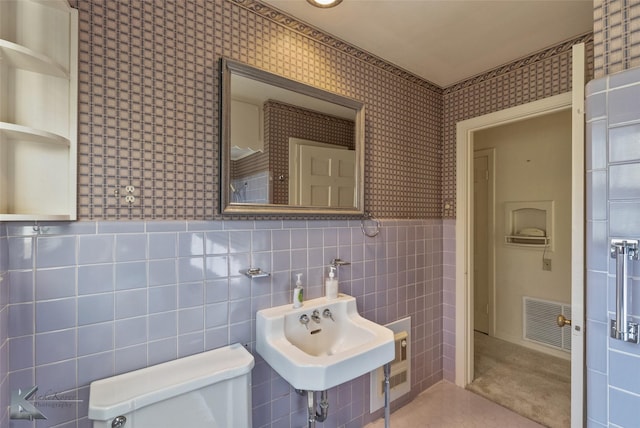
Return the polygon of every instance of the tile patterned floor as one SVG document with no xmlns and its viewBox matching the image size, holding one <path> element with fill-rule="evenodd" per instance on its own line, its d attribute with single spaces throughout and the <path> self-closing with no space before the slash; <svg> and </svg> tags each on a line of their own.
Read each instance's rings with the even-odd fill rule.
<svg viewBox="0 0 640 428">
<path fill-rule="evenodd" d="M 422 393 L 407 405 L 399 409 L 391 415 L 390 428 L 493 428 L 498 427 L 521 428 L 538 428 L 542 426 L 486 399 L 443 380 Z M 364 428 L 384 428 L 384 419 L 379 419 Z"/>
</svg>

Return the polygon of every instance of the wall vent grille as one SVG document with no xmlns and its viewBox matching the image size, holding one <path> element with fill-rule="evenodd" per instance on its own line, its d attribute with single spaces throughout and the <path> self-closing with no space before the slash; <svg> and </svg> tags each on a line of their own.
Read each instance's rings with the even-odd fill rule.
<svg viewBox="0 0 640 428">
<path fill-rule="evenodd" d="M 571 329 L 566 327 L 560 328 L 556 323 L 556 318 L 560 313 L 570 320 L 571 316 L 571 306 L 568 304 L 527 297 L 523 297 L 523 312 L 524 316 L 523 329 L 523 333 L 524 339 L 558 349 L 567 352 L 571 352 Z"/>
<path fill-rule="evenodd" d="M 410 317 L 388 324 L 385 326 L 395 332 L 395 359 L 391 362 L 390 385 L 390 401 L 393 401 L 409 392 L 411 388 L 411 343 L 410 336 L 411 326 Z M 382 367 L 375 370 L 370 373 L 370 412 L 380 409 L 384 406 L 384 372 Z"/>
</svg>

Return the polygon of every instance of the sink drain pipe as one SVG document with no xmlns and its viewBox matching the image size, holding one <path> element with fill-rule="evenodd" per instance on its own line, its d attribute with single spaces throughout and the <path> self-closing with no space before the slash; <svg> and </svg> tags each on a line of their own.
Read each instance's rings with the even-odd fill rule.
<svg viewBox="0 0 640 428">
<path fill-rule="evenodd" d="M 321 397 L 319 405 L 320 409 L 320 413 L 316 410 L 315 391 L 309 391 L 311 390 L 304 391 L 295 389 L 298 394 L 302 395 L 306 392 L 308 409 L 308 428 L 315 428 L 316 421 L 321 423 L 327 420 L 329 403 L 327 390 L 321 391 Z M 390 371 L 391 363 L 386 363 L 383 368 L 384 374 L 384 393 L 385 397 L 384 412 L 385 428 L 390 428 Z"/>
<path fill-rule="evenodd" d="M 384 404 L 384 410 L 385 428 L 390 428 L 390 377 L 391 363 L 386 363 L 383 368 L 384 376 L 384 397 L 385 395 Z"/>
<path fill-rule="evenodd" d="M 324 422 L 328 415 L 328 410 L 329 404 L 326 390 L 321 392 L 321 397 L 319 405 L 320 409 L 320 413 L 316 409 L 315 396 L 315 391 L 306 390 L 307 397 L 308 409 L 308 428 L 315 428 L 315 422 Z"/>
</svg>

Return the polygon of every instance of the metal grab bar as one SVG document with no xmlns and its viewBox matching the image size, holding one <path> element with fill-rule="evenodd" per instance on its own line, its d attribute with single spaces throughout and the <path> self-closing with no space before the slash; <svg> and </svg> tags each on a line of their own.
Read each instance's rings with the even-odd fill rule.
<svg viewBox="0 0 640 428">
<path fill-rule="evenodd" d="M 638 240 L 628 240 L 614 239 L 611 241 L 610 254 L 616 261 L 616 310 L 615 319 L 611 319 L 611 325 L 610 336 L 615 339 L 639 344 L 638 323 L 628 322 L 628 306 L 630 298 L 628 283 L 628 260 L 638 260 Z"/>
</svg>

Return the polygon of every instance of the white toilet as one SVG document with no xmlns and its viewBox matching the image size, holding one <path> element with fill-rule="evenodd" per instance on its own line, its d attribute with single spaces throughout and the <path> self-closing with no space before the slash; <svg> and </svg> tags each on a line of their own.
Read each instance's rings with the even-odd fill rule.
<svg viewBox="0 0 640 428">
<path fill-rule="evenodd" d="M 95 428 L 211 428 L 218 427 L 251 428 L 251 370 L 254 365 L 254 357 L 239 343 L 97 381 L 91 382 L 88 415 Z"/>
</svg>

